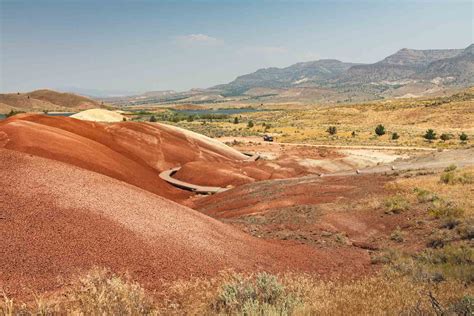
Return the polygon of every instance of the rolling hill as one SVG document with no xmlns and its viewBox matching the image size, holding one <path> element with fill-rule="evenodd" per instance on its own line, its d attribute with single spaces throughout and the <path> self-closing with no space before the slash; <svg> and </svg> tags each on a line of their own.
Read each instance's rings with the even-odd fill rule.
<svg viewBox="0 0 474 316">
<path fill-rule="evenodd" d="M 62 93 L 51 90 L 43 89 L 25 93 L 18 93 L 0 94 L 0 113 L 7 113 L 11 110 L 29 112 L 46 111 L 77 111 L 94 108 L 100 108 L 104 107 L 103 103 L 89 98 L 69 93 Z"/>
</svg>

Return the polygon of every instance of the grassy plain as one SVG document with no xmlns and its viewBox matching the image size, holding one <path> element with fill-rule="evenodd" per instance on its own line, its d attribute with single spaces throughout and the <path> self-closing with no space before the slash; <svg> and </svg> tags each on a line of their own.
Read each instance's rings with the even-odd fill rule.
<svg viewBox="0 0 474 316">
<path fill-rule="evenodd" d="M 333 105 L 317 105 L 296 107 L 288 105 L 275 105 L 272 110 L 234 115 L 221 119 L 212 120 L 195 118 L 190 122 L 184 119 L 178 122 L 170 123 L 213 137 L 234 136 L 261 136 L 266 133 L 274 135 L 279 142 L 318 144 L 350 145 L 421 146 L 443 148 L 450 148 L 467 146 L 474 138 L 474 87 L 452 96 L 427 99 L 397 99 L 357 104 Z M 436 139 L 429 141 L 423 137 L 428 129 L 433 129 L 436 134 Z M 375 127 L 380 124 L 385 127 L 385 134 L 381 136 L 375 135 Z M 327 131 L 330 126 L 336 127 L 336 132 L 333 136 Z M 459 137 L 464 132 L 468 138 L 468 142 L 462 142 Z M 449 135 L 447 140 L 439 139 L 442 134 Z M 392 139 L 393 133 L 398 133 L 399 139 Z M 272 108 L 270 104 L 264 108 Z M 238 123 L 233 122 L 237 117 Z"/>
</svg>

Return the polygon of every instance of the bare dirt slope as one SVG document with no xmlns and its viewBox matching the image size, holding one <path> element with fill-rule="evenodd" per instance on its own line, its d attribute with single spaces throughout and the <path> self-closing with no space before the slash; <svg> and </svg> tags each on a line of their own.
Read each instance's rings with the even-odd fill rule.
<svg viewBox="0 0 474 316">
<path fill-rule="evenodd" d="M 183 168 L 176 174 L 176 179 L 204 186 L 235 186 L 259 180 L 274 179 L 298 176 L 309 173 L 307 169 L 291 161 L 272 162 L 260 161 L 249 161 L 249 157 L 234 149 L 220 142 L 202 135 L 169 125 L 138 122 L 119 122 L 111 124 L 83 121 L 65 117 L 54 117 L 42 115 L 21 114 L 0 122 L 0 146 L 65 162 L 116 178 L 177 201 L 188 196 L 189 193 L 176 189 L 159 179 L 158 174 L 165 170 L 180 166 Z"/>
<path fill-rule="evenodd" d="M 187 197 L 189 193 L 173 187 L 159 178 L 159 172 L 174 167 L 194 161 L 204 161 L 208 163 L 213 163 L 246 159 L 246 156 L 231 148 L 203 137 L 196 137 L 192 134 L 188 134 L 179 129 L 166 127 L 165 125 L 129 122 L 122 122 L 114 124 L 105 124 L 82 121 L 65 117 L 53 117 L 42 115 L 18 115 L 0 122 L 0 147 L 16 150 L 64 162 L 106 175 L 126 182 L 168 198 L 179 200 Z"/>
<path fill-rule="evenodd" d="M 379 176 L 341 177 L 327 177 L 310 176 L 298 178 L 267 181 L 262 181 L 237 187 L 231 190 L 193 201 L 191 207 L 211 216 L 218 218 L 231 218 L 251 214 L 264 213 L 268 211 L 281 208 L 334 202 L 346 198 L 349 203 L 350 199 L 360 198 L 368 194 L 378 192 L 383 188 L 383 184 L 387 181 L 384 177 Z"/>
<path fill-rule="evenodd" d="M 344 273 L 360 273 L 370 268 L 368 256 L 363 250 L 347 252 L 338 249 L 319 251 L 305 246 L 287 242 L 270 242 L 251 237 L 216 220 L 136 187 L 103 175 L 60 162 L 5 149 L 0 150 L 0 178 L 0 235 L 2 239 L 0 250 L 0 285 L 10 296 L 17 297 L 28 295 L 33 291 L 42 293 L 59 289 L 73 273 L 90 268 L 95 265 L 108 267 L 117 272 L 128 272 L 148 289 L 158 289 L 162 281 L 204 275 L 211 275 L 223 269 L 232 268 L 238 271 L 253 271 L 261 269 L 272 271 L 282 271 L 287 269 L 319 272 L 327 275 L 337 271 L 345 264 Z"/>
</svg>

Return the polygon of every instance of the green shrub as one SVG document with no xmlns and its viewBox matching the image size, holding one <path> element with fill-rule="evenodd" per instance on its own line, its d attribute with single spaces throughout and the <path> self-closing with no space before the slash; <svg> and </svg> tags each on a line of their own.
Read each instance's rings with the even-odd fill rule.
<svg viewBox="0 0 474 316">
<path fill-rule="evenodd" d="M 467 172 L 462 174 L 456 179 L 459 183 L 464 184 L 470 184 L 474 183 L 474 174 L 470 173 L 471 172 Z"/>
<path fill-rule="evenodd" d="M 440 225 L 441 228 L 452 229 L 453 229 L 458 226 L 461 222 L 462 221 L 458 218 L 452 217 L 448 217 L 443 219 Z"/>
<path fill-rule="evenodd" d="M 248 121 L 247 127 L 250 128 L 254 127 L 254 125 L 253 121 L 249 120 L 251 121 Z"/>
<path fill-rule="evenodd" d="M 447 308 L 449 312 L 445 313 L 448 314 L 452 313 L 455 315 L 474 315 L 474 296 L 470 296 L 468 295 L 466 296 L 465 296 L 460 300 L 452 304 Z"/>
<path fill-rule="evenodd" d="M 416 195 L 418 202 L 423 203 L 432 202 L 439 199 L 439 197 L 434 193 L 427 190 L 422 189 L 418 188 L 415 188 L 414 191 Z"/>
<path fill-rule="evenodd" d="M 466 172 L 462 173 L 456 172 L 456 166 L 454 165 L 450 165 L 452 166 L 447 167 L 441 175 L 440 178 L 440 182 L 446 184 L 458 184 L 456 183 L 465 184 L 470 184 L 474 183 L 474 174 L 470 172 Z"/>
<path fill-rule="evenodd" d="M 441 133 L 440 139 L 445 142 L 445 141 L 449 140 L 453 138 L 453 135 L 452 134 L 444 133 L 442 135 Z"/>
<path fill-rule="evenodd" d="M 446 171 L 442 173 L 440 177 L 440 182 L 441 182 L 445 184 L 454 184 L 455 182 L 455 173 L 452 171 L 446 172 Z"/>
<path fill-rule="evenodd" d="M 6 117 L 7 118 L 18 114 L 25 113 L 24 111 L 20 111 L 10 110 L 10 112 L 5 115 Z"/>
<path fill-rule="evenodd" d="M 393 132 L 395 133 L 392 133 L 391 139 L 394 140 L 396 140 L 400 138 L 399 134 L 397 132 Z"/>
<path fill-rule="evenodd" d="M 390 214 L 398 214 L 409 209 L 409 202 L 403 196 L 399 195 L 396 195 L 386 199 L 385 202 L 386 209 L 385 213 Z"/>
<path fill-rule="evenodd" d="M 428 129 L 425 133 L 423 137 L 428 140 L 430 141 L 436 139 L 436 134 L 433 129 Z"/>
<path fill-rule="evenodd" d="M 330 126 L 329 128 L 328 126 L 327 132 L 331 135 L 335 135 L 337 132 L 337 128 L 334 126 Z"/>
<path fill-rule="evenodd" d="M 459 137 L 462 142 L 464 142 L 468 140 L 468 138 L 467 134 L 466 134 L 463 132 L 462 132 Z"/>
<path fill-rule="evenodd" d="M 470 218 L 460 223 L 457 227 L 457 232 L 459 235 L 461 239 L 468 240 L 474 239 L 474 219 Z"/>
<path fill-rule="evenodd" d="M 375 131 L 376 135 L 381 136 L 385 134 L 385 127 L 381 124 L 379 124 L 375 129 Z"/>
<path fill-rule="evenodd" d="M 432 276 L 439 275 L 443 280 L 454 279 L 462 280 L 465 284 L 472 284 L 474 281 L 474 250 L 469 246 L 464 244 L 459 246 L 455 245 L 447 245 L 450 241 L 450 239 L 446 234 L 442 237 L 437 236 L 437 244 L 430 244 L 430 248 L 426 249 L 422 252 L 414 256 L 417 267 L 419 273 Z"/>
<path fill-rule="evenodd" d="M 427 245 L 428 247 L 435 248 L 441 248 L 448 244 L 452 239 L 451 238 L 447 233 L 446 231 L 434 231 L 436 232 L 432 233 L 428 240 Z"/>
<path fill-rule="evenodd" d="M 404 234 L 401 230 L 400 227 L 396 227 L 398 228 L 392 232 L 390 236 L 390 239 L 399 243 L 404 242 L 405 240 Z"/>
<path fill-rule="evenodd" d="M 224 284 L 221 289 L 212 305 L 212 309 L 218 313 L 249 315 L 290 315 L 295 307 L 301 303 L 295 296 L 288 294 L 285 288 L 276 276 L 264 272 L 256 275 L 255 278 L 244 278 L 238 275 L 235 280 L 229 283 Z"/>
<path fill-rule="evenodd" d="M 474 264 L 474 251 L 472 248 L 465 245 L 460 246 L 448 246 L 442 249 L 426 249 L 416 257 L 422 263 L 439 265 L 443 264 L 460 265 L 469 265 Z"/>
<path fill-rule="evenodd" d="M 435 218 L 439 219 L 456 218 L 462 217 L 464 213 L 464 210 L 458 207 L 455 203 L 450 201 L 446 201 L 442 199 L 438 199 L 438 200 L 433 201 L 431 206 L 428 209 L 428 213 Z"/>
<path fill-rule="evenodd" d="M 155 116 L 153 115 L 152 115 L 149 120 L 149 122 L 157 122 L 157 120 Z"/>
<path fill-rule="evenodd" d="M 457 169 L 457 166 L 454 164 L 452 164 L 450 165 L 444 169 L 445 172 L 449 172 L 453 171 Z"/>
</svg>

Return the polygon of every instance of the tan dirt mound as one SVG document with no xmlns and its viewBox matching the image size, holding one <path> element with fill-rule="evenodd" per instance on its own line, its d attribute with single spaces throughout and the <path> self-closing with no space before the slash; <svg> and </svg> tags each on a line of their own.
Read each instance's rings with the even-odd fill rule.
<svg viewBox="0 0 474 316">
<path fill-rule="evenodd" d="M 88 121 L 105 122 L 119 122 L 123 121 L 124 117 L 119 113 L 112 111 L 111 111 L 104 109 L 90 109 L 75 114 L 71 116 L 71 117 L 76 119 Z"/>
</svg>

